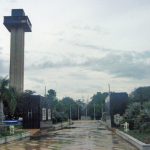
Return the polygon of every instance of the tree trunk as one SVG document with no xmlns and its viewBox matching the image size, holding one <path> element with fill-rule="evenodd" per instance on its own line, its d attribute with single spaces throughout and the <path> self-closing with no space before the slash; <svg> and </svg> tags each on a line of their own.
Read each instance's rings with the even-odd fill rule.
<svg viewBox="0 0 150 150">
<path fill-rule="evenodd" d="M 3 104 L 3 102 L 4 101 L 0 100 L 0 123 L 1 125 L 4 119 Z"/>
</svg>

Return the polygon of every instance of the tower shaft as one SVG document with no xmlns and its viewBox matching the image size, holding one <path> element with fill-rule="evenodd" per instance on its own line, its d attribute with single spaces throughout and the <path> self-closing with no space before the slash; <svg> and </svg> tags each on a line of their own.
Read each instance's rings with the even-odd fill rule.
<svg viewBox="0 0 150 150">
<path fill-rule="evenodd" d="M 12 11 L 11 16 L 4 16 L 4 24 L 5 26 L 11 34 L 10 53 L 10 70 L 9 74 L 10 80 L 10 87 L 15 88 L 18 93 L 22 93 L 24 88 L 24 33 L 27 32 L 31 32 L 32 26 L 32 25 L 28 17 L 29 16 L 26 16 L 23 9 L 12 9 Z"/>
<path fill-rule="evenodd" d="M 22 92 L 23 92 L 24 82 L 24 29 L 21 27 L 17 27 L 19 28 L 12 28 L 11 31 L 11 40 L 10 57 L 10 86 L 15 88 L 19 93 Z"/>
</svg>

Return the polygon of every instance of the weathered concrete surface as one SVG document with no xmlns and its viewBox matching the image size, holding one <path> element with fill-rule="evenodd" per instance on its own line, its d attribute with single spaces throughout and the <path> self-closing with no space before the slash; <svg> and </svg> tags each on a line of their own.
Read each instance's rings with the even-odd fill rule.
<svg viewBox="0 0 150 150">
<path fill-rule="evenodd" d="M 0 146 L 0 150 L 15 150 L 13 149 L 22 150 L 72 150 L 137 150 L 136 148 L 131 145 L 115 134 L 114 134 L 110 131 L 108 131 L 102 124 L 99 128 L 99 123 L 98 123 L 94 121 L 79 121 L 74 123 L 71 127 L 71 128 L 55 131 L 49 132 L 48 136 L 40 138 L 41 139 L 36 140 L 20 141 L 16 141 L 12 143 L 3 145 Z"/>
<path fill-rule="evenodd" d="M 54 131 L 64 129 L 62 128 L 67 128 L 69 126 L 69 122 L 62 122 L 64 123 L 53 124 L 50 128 L 36 129 L 27 129 L 27 131 L 29 131 L 31 135 L 31 139 L 36 139 L 42 137 L 48 136 L 50 131 Z"/>
<path fill-rule="evenodd" d="M 24 82 L 24 30 L 21 26 L 20 28 L 12 28 L 11 31 L 11 40 L 10 57 L 10 86 L 16 88 L 17 91 L 19 92 L 23 92 Z"/>
<path fill-rule="evenodd" d="M 31 32 L 32 30 L 32 25 L 28 17 L 27 15 L 26 17 L 24 10 L 22 9 L 12 9 L 11 14 L 11 16 L 4 16 L 4 23 L 3 21 L 4 26 L 8 29 L 9 32 L 11 32 L 11 36 L 10 51 L 10 86 L 14 88 L 15 88 L 18 93 L 23 92 L 24 82 L 24 32 Z"/>
<path fill-rule="evenodd" d="M 129 135 L 124 133 L 124 132 L 117 130 L 116 129 L 116 133 L 124 139 L 129 142 L 136 146 L 138 148 L 140 149 L 138 150 L 150 150 L 150 144 L 146 144 L 140 141 Z"/>
<path fill-rule="evenodd" d="M 0 144 L 8 143 L 16 140 L 20 140 L 25 138 L 29 138 L 30 137 L 30 133 L 29 132 L 25 132 L 23 133 L 19 133 L 14 135 L 3 137 L 0 138 Z M 0 149 L 1 149 L 1 148 L 0 147 Z"/>
</svg>

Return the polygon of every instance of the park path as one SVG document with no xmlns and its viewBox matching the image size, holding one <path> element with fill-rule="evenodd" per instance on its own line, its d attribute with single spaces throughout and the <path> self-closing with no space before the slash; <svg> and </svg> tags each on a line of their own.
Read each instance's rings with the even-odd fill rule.
<svg viewBox="0 0 150 150">
<path fill-rule="evenodd" d="M 106 129 L 103 125 L 99 125 L 99 123 L 95 121 L 76 121 L 72 126 L 72 128 L 49 132 L 47 136 L 41 138 L 36 140 L 29 140 L 15 141 L 11 143 L 2 145 L 0 146 L 0 150 L 137 150 L 136 148 L 130 145 L 130 144 L 123 140 L 119 137 Z"/>
</svg>

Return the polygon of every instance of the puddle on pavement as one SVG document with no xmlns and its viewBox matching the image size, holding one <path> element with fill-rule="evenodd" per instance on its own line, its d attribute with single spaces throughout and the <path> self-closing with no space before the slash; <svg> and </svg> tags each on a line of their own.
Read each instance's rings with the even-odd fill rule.
<svg viewBox="0 0 150 150">
<path fill-rule="evenodd" d="M 49 132 L 47 135 L 38 139 L 30 140 L 26 141 L 26 140 L 19 141 L 15 141 L 11 143 L 2 145 L 0 146 L 0 150 L 50 150 L 138 150 L 132 146 L 128 143 L 117 136 L 110 131 L 106 130 L 104 126 L 102 126 L 99 128 L 96 127 L 98 126 L 95 121 L 91 122 L 81 121 L 83 122 L 76 122 L 71 128 L 67 128 L 62 130 Z"/>
</svg>

